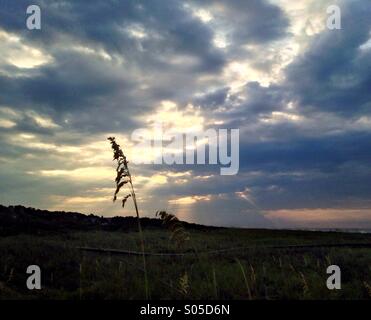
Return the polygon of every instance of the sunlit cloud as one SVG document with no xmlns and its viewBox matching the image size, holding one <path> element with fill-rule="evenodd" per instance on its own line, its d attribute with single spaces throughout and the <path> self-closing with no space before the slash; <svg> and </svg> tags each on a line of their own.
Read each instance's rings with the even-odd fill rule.
<svg viewBox="0 0 371 320">
<path fill-rule="evenodd" d="M 16 123 L 10 120 L 4 119 L 0 119 L 0 127 L 5 128 L 11 128 L 17 125 L 16 124 Z"/>
<path fill-rule="evenodd" d="M 211 200 L 211 196 L 208 195 L 204 196 L 190 196 L 182 197 L 175 199 L 168 200 L 170 204 L 183 205 L 189 205 L 202 201 L 209 201 Z"/>
<path fill-rule="evenodd" d="M 55 128 L 59 128 L 60 126 L 53 121 L 52 119 L 45 116 L 40 115 L 33 111 L 32 111 L 25 113 L 29 116 L 35 121 L 37 125 L 43 128 L 51 129 Z"/>
<path fill-rule="evenodd" d="M 18 35 L 9 33 L 3 30 L 0 30 L 0 41 L 2 44 L 2 59 L 6 62 L 19 68 L 32 69 L 48 63 L 52 62 L 52 57 L 46 53 L 44 53 L 41 49 L 26 45 L 23 41 Z"/>
<path fill-rule="evenodd" d="M 81 45 L 76 45 L 71 48 L 71 50 L 76 51 L 83 54 L 93 56 L 100 58 L 104 60 L 112 61 L 113 59 L 111 55 L 104 50 L 100 48 L 99 49 L 85 46 Z"/>
<path fill-rule="evenodd" d="M 133 178 L 133 180 L 134 182 L 139 184 L 146 189 L 154 188 L 167 183 L 168 181 L 167 177 L 163 175 L 157 174 L 155 174 L 151 176 L 140 176 L 140 175 Z"/>
<path fill-rule="evenodd" d="M 156 123 L 161 123 L 163 127 L 164 131 L 169 132 L 170 134 L 194 132 L 198 132 L 203 130 L 205 120 L 201 113 L 199 109 L 190 104 L 184 109 L 181 109 L 175 102 L 171 101 L 163 101 L 154 114 L 147 114 L 140 119 L 149 125 Z"/>
<path fill-rule="evenodd" d="M 112 168 L 108 167 L 89 167 L 87 168 L 79 168 L 71 170 L 58 170 L 60 169 L 52 170 L 41 170 L 36 172 L 32 171 L 28 172 L 28 174 L 35 175 L 39 175 L 52 178 L 63 177 L 71 179 L 80 180 L 90 180 L 95 181 L 112 179 L 113 173 Z"/>
<path fill-rule="evenodd" d="M 68 205 L 76 205 L 93 204 L 97 203 L 104 202 L 112 201 L 112 197 L 87 197 L 89 196 L 83 197 L 60 197 L 56 196 L 51 200 L 62 202 Z"/>
<path fill-rule="evenodd" d="M 200 19 L 201 19 L 202 22 L 206 23 L 210 22 L 213 18 L 212 14 L 208 11 L 204 9 L 197 9 L 193 11 L 194 15 Z"/>
<path fill-rule="evenodd" d="M 266 123 L 270 123 L 289 122 L 298 122 L 302 120 L 304 118 L 300 115 L 284 112 L 272 112 L 270 116 L 267 116 L 261 119 L 262 122 Z"/>
</svg>

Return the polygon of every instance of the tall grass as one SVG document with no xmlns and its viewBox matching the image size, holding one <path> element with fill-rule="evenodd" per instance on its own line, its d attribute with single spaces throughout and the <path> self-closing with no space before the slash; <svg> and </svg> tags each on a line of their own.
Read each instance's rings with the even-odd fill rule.
<svg viewBox="0 0 371 320">
<path fill-rule="evenodd" d="M 191 234 L 200 251 L 220 247 L 220 242 L 237 247 L 247 242 L 256 244 L 257 248 L 239 252 L 231 252 L 209 256 L 200 255 L 201 260 L 192 255 L 181 257 L 147 257 L 151 299 L 219 299 L 225 300 L 238 299 L 250 299 L 247 288 L 245 276 L 251 291 L 251 299 L 362 299 L 371 299 L 371 253 L 369 249 L 355 249 L 350 251 L 344 248 L 314 248 L 307 250 L 281 250 L 259 247 L 262 240 L 275 244 L 286 243 L 291 236 L 288 231 L 260 231 L 225 229 L 208 231 L 202 230 L 192 230 Z M 126 247 L 135 250 L 139 240 L 139 232 L 128 232 L 124 234 L 120 231 L 90 230 L 36 235 L 32 234 L 21 234 L 0 238 L 0 299 L 20 298 L 29 299 L 101 299 L 140 299 L 144 297 L 142 257 L 137 258 L 89 253 L 81 253 L 77 248 L 83 245 L 116 248 Z M 155 228 L 145 230 L 146 251 L 160 252 L 168 250 L 166 231 Z M 28 291 L 25 286 L 25 267 L 36 262 L 42 267 L 42 278 L 43 289 L 39 291 Z M 344 276 L 342 280 L 342 290 L 328 290 L 326 284 L 327 277 L 326 270 L 327 266 L 326 255 L 330 258 L 332 263 L 341 265 Z M 325 234 L 308 234 L 303 232 L 301 237 L 326 238 Z M 339 239 L 339 235 L 333 233 L 331 242 Z M 235 262 L 237 257 L 243 267 L 244 277 L 241 267 Z M 364 240 L 371 239 L 369 235 L 362 235 Z M 357 235 L 350 235 L 343 236 L 357 239 Z M 304 255 L 308 263 L 306 267 L 303 262 Z M 188 243 L 185 250 L 191 249 Z M 263 262 L 266 270 L 264 277 Z M 278 261 L 281 257 L 281 267 Z M 50 280 L 53 273 L 53 281 Z"/>
<path fill-rule="evenodd" d="M 245 270 L 242 264 L 239 259 L 236 258 L 236 262 L 237 262 L 239 266 L 244 280 L 248 295 L 250 301 L 251 299 L 252 301 L 252 296 L 251 291 L 246 275 Z"/>
<path fill-rule="evenodd" d="M 136 196 L 135 190 L 133 185 L 132 178 L 128 165 L 128 161 L 121 148 L 116 142 L 115 137 L 109 137 L 108 140 L 110 141 L 113 151 L 114 155 L 113 160 L 117 161 L 117 166 L 116 171 L 117 175 L 115 180 L 116 184 L 116 189 L 114 194 L 113 201 L 117 201 L 117 197 L 120 191 L 123 186 L 128 185 L 130 194 L 125 195 L 122 199 L 122 207 L 124 208 L 126 201 L 131 197 L 133 201 L 136 213 L 138 224 L 138 229 L 140 237 L 140 242 L 143 262 L 143 266 L 145 279 L 145 290 L 146 298 L 149 299 L 149 289 L 147 267 L 145 253 L 145 249 L 143 231 L 141 225 L 139 211 Z"/>
<path fill-rule="evenodd" d="M 170 241 L 174 241 L 178 248 L 179 248 L 185 245 L 186 242 L 190 240 L 190 237 L 188 231 L 187 233 L 182 225 L 182 224 L 176 216 L 165 211 L 157 211 L 156 214 L 156 218 L 158 215 L 162 221 L 163 225 L 171 232 L 170 239 Z"/>
</svg>

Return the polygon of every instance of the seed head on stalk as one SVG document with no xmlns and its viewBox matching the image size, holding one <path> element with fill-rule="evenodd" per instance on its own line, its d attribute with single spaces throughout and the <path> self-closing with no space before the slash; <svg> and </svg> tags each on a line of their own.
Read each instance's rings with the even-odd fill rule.
<svg viewBox="0 0 371 320">
<path fill-rule="evenodd" d="M 122 207 L 124 208 L 126 201 L 131 197 L 133 201 L 136 213 L 138 224 L 138 228 L 140 236 L 141 248 L 143 258 L 143 262 L 145 278 L 145 283 L 146 297 L 148 300 L 149 296 L 148 283 L 146 263 L 144 247 L 144 239 L 141 225 L 140 221 L 140 217 L 137 203 L 135 191 L 133 186 L 132 179 L 129 169 L 127 159 L 122 150 L 119 144 L 116 143 L 115 137 L 109 137 L 108 140 L 110 141 L 114 156 L 112 160 L 117 161 L 117 165 L 116 172 L 117 173 L 115 181 L 116 185 L 116 189 L 114 194 L 113 201 L 115 202 L 122 187 L 128 184 L 130 193 L 126 195 L 122 198 Z"/>
</svg>

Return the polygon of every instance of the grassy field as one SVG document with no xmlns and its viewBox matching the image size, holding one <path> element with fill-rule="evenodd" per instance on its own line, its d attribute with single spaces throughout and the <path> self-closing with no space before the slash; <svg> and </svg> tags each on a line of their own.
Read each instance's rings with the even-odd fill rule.
<svg viewBox="0 0 371 320">
<path fill-rule="evenodd" d="M 147 257 L 147 266 L 151 299 L 371 299 L 371 248 L 295 248 L 279 249 L 266 247 L 280 245 L 346 243 L 371 243 L 371 235 L 321 232 L 253 230 L 223 229 L 207 229 L 203 230 L 189 230 L 191 240 L 180 250 L 190 254 L 180 257 Z M 133 231 L 71 231 L 67 232 L 11 235 L 0 238 L 0 299 L 145 299 L 145 291 L 141 256 L 113 255 L 80 251 L 78 247 L 84 246 L 115 249 L 140 250 L 138 233 Z M 180 252 L 169 239 L 169 231 L 158 228 L 148 228 L 144 231 L 146 252 Z M 342 272 L 342 290 L 329 291 L 326 286 L 326 268 L 333 264 L 340 265 Z M 26 290 L 26 267 L 33 264 L 39 265 L 42 271 L 42 290 Z M 218 254 L 208 254 L 203 252 L 211 250 L 246 247 L 242 249 L 228 250 Z"/>
</svg>

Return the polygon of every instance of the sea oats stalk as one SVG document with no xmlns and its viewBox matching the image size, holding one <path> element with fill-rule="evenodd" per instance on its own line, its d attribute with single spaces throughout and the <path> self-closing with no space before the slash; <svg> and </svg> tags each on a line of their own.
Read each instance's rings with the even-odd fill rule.
<svg viewBox="0 0 371 320">
<path fill-rule="evenodd" d="M 144 247 L 144 240 L 143 233 L 141 225 L 140 218 L 137 201 L 136 199 L 136 195 L 132 181 L 132 177 L 129 170 L 128 163 L 129 163 L 120 146 L 116 142 L 115 137 L 109 137 L 108 140 L 110 141 L 113 151 L 114 155 L 113 160 L 117 161 L 117 167 L 116 169 L 117 175 L 115 180 L 116 184 L 116 189 L 114 194 L 113 201 L 115 202 L 120 191 L 123 186 L 128 185 L 130 193 L 122 198 L 122 207 L 124 208 L 126 201 L 131 197 L 133 201 L 136 213 L 138 223 L 138 227 L 140 238 L 141 248 L 143 260 L 143 266 L 145 278 L 145 286 L 146 298 L 149 298 L 148 278 L 147 274 L 146 261 Z"/>
<path fill-rule="evenodd" d="M 237 263 L 240 269 L 244 280 L 248 295 L 249 300 L 252 300 L 252 296 L 251 291 L 247 278 L 244 267 L 243 266 L 240 260 L 236 258 Z"/>
<path fill-rule="evenodd" d="M 164 226 L 168 228 L 168 229 L 171 233 L 170 240 L 175 242 L 178 248 L 182 247 L 186 242 L 190 240 L 189 234 L 186 231 L 179 220 L 175 215 L 168 213 L 165 211 L 157 211 L 156 214 L 156 218 L 158 215 L 162 221 Z"/>
<path fill-rule="evenodd" d="M 189 293 L 190 287 L 189 283 L 189 279 L 187 271 L 180 277 L 178 287 L 178 292 L 182 294 L 185 298 Z"/>
</svg>

